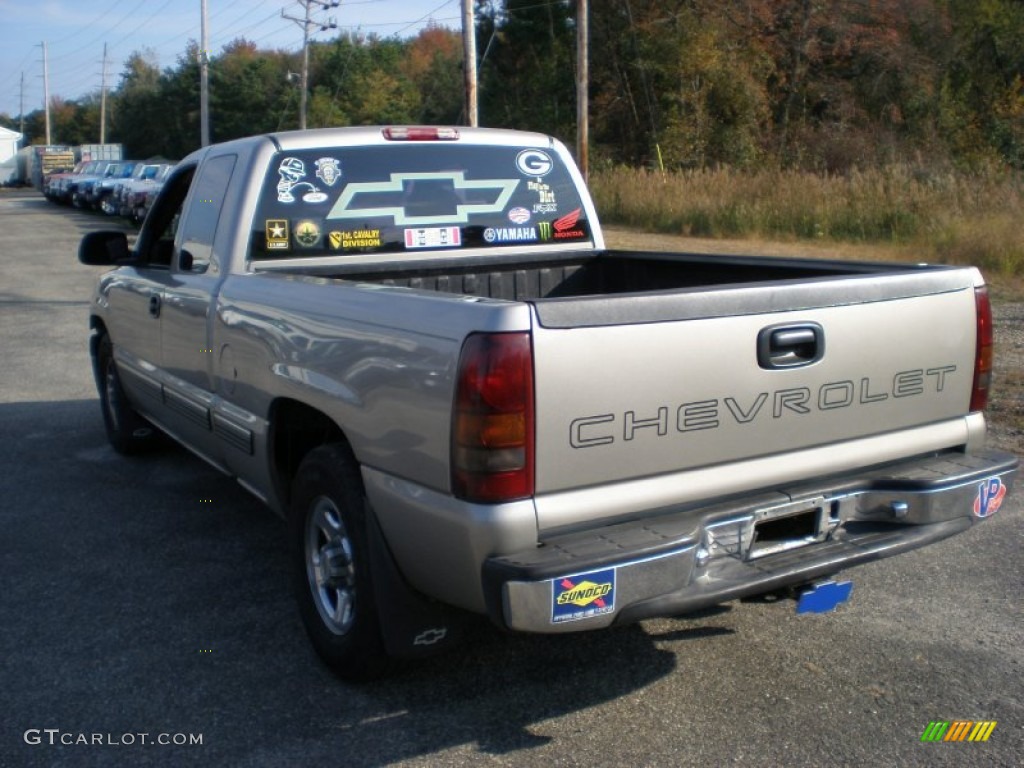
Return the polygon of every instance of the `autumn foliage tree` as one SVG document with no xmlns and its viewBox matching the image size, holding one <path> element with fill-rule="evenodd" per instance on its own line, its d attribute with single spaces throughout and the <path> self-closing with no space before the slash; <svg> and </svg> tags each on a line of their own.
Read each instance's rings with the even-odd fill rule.
<svg viewBox="0 0 1024 768">
<path fill-rule="evenodd" d="M 1024 166 L 1024 3 L 1014 0 L 604 0 L 589 2 L 591 162 L 672 168 L 779 166 L 842 172 L 856 166 L 909 162 L 939 166 Z M 410 39 L 345 34 L 310 45 L 309 127 L 403 123 L 459 123 L 464 121 L 461 34 L 431 23 Z M 476 0 L 480 124 L 538 130 L 574 143 L 576 131 L 575 0 Z M 199 145 L 198 50 L 193 41 L 173 66 L 160 70 L 146 51 L 133 53 L 108 101 L 108 140 L 122 142 L 130 155 L 180 156 Z M 251 41 L 235 40 L 210 59 L 211 134 L 214 140 L 298 127 L 300 53 L 261 49 Z M 98 97 L 53 102 L 55 143 L 90 143 L 98 140 Z M 29 141 L 42 142 L 42 113 L 25 118 Z"/>
</svg>

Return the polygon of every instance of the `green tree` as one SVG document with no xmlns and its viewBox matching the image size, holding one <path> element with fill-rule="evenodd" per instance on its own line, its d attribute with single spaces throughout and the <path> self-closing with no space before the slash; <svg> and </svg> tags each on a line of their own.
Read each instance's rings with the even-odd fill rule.
<svg viewBox="0 0 1024 768">
<path fill-rule="evenodd" d="M 947 0 L 953 24 L 953 48 L 942 90 L 944 128 L 949 131 L 960 154 L 970 160 L 988 152 L 1018 168 L 1024 168 L 1024 95 L 1021 78 L 1024 73 L 1024 4 L 1010 0 Z"/>
<path fill-rule="evenodd" d="M 287 76 L 293 65 L 293 55 L 279 51 L 260 51 L 254 43 L 238 38 L 223 48 L 221 54 L 214 58 L 210 65 L 210 119 L 211 141 L 222 141 L 297 126 L 297 114 L 295 88 Z"/>
<path fill-rule="evenodd" d="M 165 143 L 168 133 L 166 124 L 162 119 L 165 108 L 161 96 L 161 77 L 154 50 L 145 50 L 132 53 L 127 60 L 117 90 L 107 98 L 112 111 L 109 134 L 114 141 L 122 143 L 126 155 L 130 157 L 146 157 L 158 155 L 174 156 L 168 153 Z"/>
<path fill-rule="evenodd" d="M 507 0 L 501 8 L 497 3 L 477 0 L 478 54 L 481 58 L 478 73 L 480 85 L 479 104 L 481 125 L 531 129 L 551 134 L 570 142 L 574 140 L 576 130 L 574 3 L 567 0 L 539 3 L 534 0 Z"/>
<path fill-rule="evenodd" d="M 403 76 L 412 86 L 419 95 L 420 107 L 416 122 L 427 124 L 452 124 L 465 122 L 462 61 L 463 57 L 461 33 L 434 24 L 430 24 L 406 44 L 400 70 Z"/>
</svg>

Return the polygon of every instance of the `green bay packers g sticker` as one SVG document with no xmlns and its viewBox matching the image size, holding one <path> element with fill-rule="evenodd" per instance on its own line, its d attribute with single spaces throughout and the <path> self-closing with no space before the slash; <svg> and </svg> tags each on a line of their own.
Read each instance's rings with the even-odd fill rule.
<svg viewBox="0 0 1024 768">
<path fill-rule="evenodd" d="M 616 570 L 611 568 L 552 580 L 552 624 L 580 620 L 614 612 Z"/>
</svg>

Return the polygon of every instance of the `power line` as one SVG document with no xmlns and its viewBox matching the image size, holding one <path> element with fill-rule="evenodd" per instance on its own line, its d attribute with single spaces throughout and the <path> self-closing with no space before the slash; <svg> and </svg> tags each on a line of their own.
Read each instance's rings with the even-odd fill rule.
<svg viewBox="0 0 1024 768">
<path fill-rule="evenodd" d="M 154 63 L 157 67 L 174 66 L 175 56 L 180 56 L 186 47 L 174 52 L 173 47 L 185 39 L 199 37 L 199 24 L 188 18 L 188 29 L 151 42 L 145 27 L 181 29 L 182 14 L 174 13 L 173 20 L 169 14 L 173 0 L 158 3 L 153 0 L 119 0 L 96 9 L 96 16 L 89 18 L 82 11 L 82 21 L 74 34 L 57 37 L 59 42 L 75 41 L 74 47 L 66 51 L 56 50 L 48 40 L 50 83 L 56 94 L 71 101 L 102 94 L 95 67 L 86 65 L 85 59 L 97 60 L 106 41 L 109 75 L 115 89 L 121 75 L 129 41 L 135 51 L 149 50 L 156 56 Z M 210 54 L 239 37 L 261 46 L 281 35 L 280 25 L 275 26 L 272 21 L 281 17 L 275 12 L 254 18 L 254 11 L 268 10 L 274 0 L 213 0 L 210 17 L 221 21 L 210 25 Z M 456 13 L 445 14 L 443 9 L 454 8 L 458 0 L 437 1 L 432 10 L 415 18 L 365 22 L 337 27 L 341 33 L 376 31 L 385 36 L 403 36 L 430 18 L 447 25 L 459 23 Z M 19 71 L 31 72 L 38 64 L 30 63 L 38 44 L 29 47 L 18 66 L 4 65 L 0 74 L 0 93 L 7 94 L 8 102 L 0 112 L 12 112 L 18 108 L 19 86 Z M 383 3 L 394 0 L 344 0 L 344 9 L 381 8 Z M 268 48 L 294 54 L 302 51 L 297 45 L 283 41 L 269 44 Z M 36 78 L 30 76 L 24 90 L 27 104 L 36 101 Z M 26 13 L 21 16 L 27 21 L 30 15 Z M 375 12 L 380 19 L 380 9 Z"/>
<path fill-rule="evenodd" d="M 322 31 L 337 28 L 337 23 L 333 18 L 324 22 L 316 22 L 311 16 L 313 5 L 317 6 L 323 10 L 333 9 L 340 5 L 340 0 L 295 0 L 304 10 L 304 18 L 299 18 L 287 15 L 282 9 L 281 16 L 298 24 L 303 29 L 303 62 L 301 76 L 301 82 L 299 128 L 303 131 L 306 127 L 308 89 L 309 53 L 309 40 L 311 32 L 317 27 Z"/>
</svg>

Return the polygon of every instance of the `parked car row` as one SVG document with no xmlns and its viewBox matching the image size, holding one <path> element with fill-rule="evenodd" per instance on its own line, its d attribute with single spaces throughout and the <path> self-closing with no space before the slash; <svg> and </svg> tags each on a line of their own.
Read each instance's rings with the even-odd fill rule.
<svg viewBox="0 0 1024 768">
<path fill-rule="evenodd" d="M 118 215 L 139 223 L 143 220 L 164 180 L 174 164 L 162 162 L 122 161 L 97 160 L 79 163 L 72 171 L 54 174 L 46 179 L 43 186 L 43 194 L 53 202 L 88 209 L 99 210 L 109 215 Z"/>
</svg>

